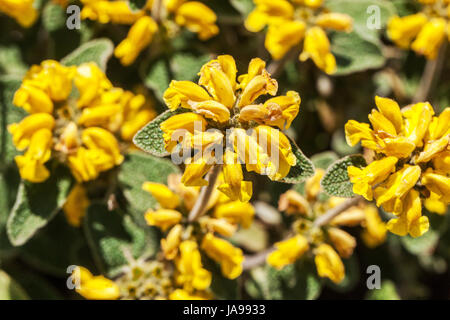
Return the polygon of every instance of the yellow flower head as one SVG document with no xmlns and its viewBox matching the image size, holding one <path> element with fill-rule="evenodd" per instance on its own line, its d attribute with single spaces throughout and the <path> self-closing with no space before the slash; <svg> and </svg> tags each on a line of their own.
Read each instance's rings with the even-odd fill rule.
<svg viewBox="0 0 450 320">
<path fill-rule="evenodd" d="M 0 0 L 0 11 L 15 19 L 21 26 L 26 28 L 31 26 L 36 20 L 38 16 L 38 12 L 34 6 L 34 0 Z"/>
<path fill-rule="evenodd" d="M 276 251 L 272 252 L 267 258 L 267 263 L 272 266 L 278 269 L 281 269 L 285 266 L 293 263 L 301 257 L 309 248 L 308 242 L 306 238 L 301 235 L 297 235 L 291 238 L 290 239 L 275 243 Z"/>
<path fill-rule="evenodd" d="M 41 182 L 47 179 L 50 174 L 44 163 L 53 158 L 68 165 L 74 177 L 80 182 L 96 179 L 102 171 L 106 171 L 122 163 L 124 158 L 115 134 L 120 133 L 127 142 L 138 129 L 134 124 L 135 120 L 130 119 L 130 115 L 143 114 L 145 122 L 153 117 L 143 95 L 137 95 L 119 88 L 114 88 L 103 72 L 93 63 L 86 63 L 79 66 L 65 66 L 56 61 L 47 60 L 38 65 L 32 66 L 25 76 L 21 85 L 14 95 L 13 103 L 31 113 L 19 123 L 12 124 L 7 128 L 12 135 L 13 142 L 18 150 L 26 150 L 24 155 L 15 157 L 23 179 L 35 182 Z M 78 95 L 72 94 L 74 90 L 78 91 Z"/>
<path fill-rule="evenodd" d="M 143 189 L 149 192 L 158 202 L 156 210 L 149 209 L 145 215 L 147 224 L 158 227 L 165 233 L 165 237 L 161 241 L 161 246 L 165 259 L 175 261 L 179 282 L 188 293 L 192 293 L 196 290 L 204 290 L 208 287 L 211 280 L 211 274 L 203 268 L 200 261 L 200 256 L 206 254 L 222 265 L 222 273 L 227 277 L 236 278 L 242 271 L 242 265 L 243 256 L 241 250 L 232 246 L 225 238 L 217 238 L 214 233 L 225 237 L 231 237 L 240 225 L 245 229 L 251 225 L 255 211 L 251 203 L 232 200 L 215 189 L 206 207 L 206 214 L 193 221 L 188 220 L 188 214 L 199 197 L 199 187 L 187 187 L 182 183 L 182 179 L 179 175 L 171 174 L 168 179 L 168 186 L 159 183 L 147 182 L 143 183 Z M 221 175 L 218 179 L 216 186 L 224 185 L 225 177 Z"/>
<path fill-rule="evenodd" d="M 85 298 L 91 300 L 117 300 L 120 296 L 120 292 L 119 288 L 113 281 L 108 279 L 103 276 L 93 276 L 90 271 L 83 267 L 77 267 L 73 272 L 72 276 L 78 286 L 76 288 L 77 293 L 78 293 Z"/>
<path fill-rule="evenodd" d="M 317 67 L 329 74 L 335 73 L 336 67 L 336 60 L 330 50 L 330 44 L 325 29 L 329 29 L 348 32 L 352 30 L 353 22 L 352 18 L 346 14 L 330 12 L 323 6 L 323 1 L 313 0 L 297 1 L 299 0 L 281 0 L 277 1 L 263 0 L 254 0 L 256 7 L 249 15 L 245 21 L 245 25 L 248 30 L 252 32 L 259 32 L 266 26 L 268 26 L 265 42 L 265 47 L 270 53 L 273 59 L 277 60 L 283 58 L 293 47 L 298 46 L 304 39 L 303 51 L 298 58 L 302 61 L 312 58 Z"/>
<path fill-rule="evenodd" d="M 449 14 L 450 6 L 449 2 L 445 0 L 419 0 L 422 4 L 422 10 L 418 13 L 402 17 L 395 16 L 391 18 L 388 24 L 388 35 L 394 43 L 403 49 L 412 49 L 417 53 L 423 55 L 428 59 L 435 59 L 443 42 L 450 38 L 450 18 Z"/>
<path fill-rule="evenodd" d="M 208 182 L 203 178 L 215 164 L 223 164 L 223 174 L 224 182 L 218 189 L 233 200 L 248 201 L 252 193 L 251 182 L 243 180 L 242 164 L 245 164 L 247 170 L 267 175 L 271 180 L 280 180 L 288 174 L 291 167 L 297 163 L 289 140 L 279 129 L 287 129 L 298 113 L 301 100 L 297 92 L 289 91 L 286 95 L 272 98 L 263 103 L 258 103 L 258 98 L 263 95 L 276 95 L 278 84 L 265 69 L 265 62 L 257 58 L 250 62 L 247 73 L 237 77 L 236 63 L 231 56 L 223 55 L 207 63 L 201 68 L 198 84 L 188 81 L 172 81 L 163 98 L 169 109 L 174 110 L 182 107 L 191 111 L 174 115 L 160 124 L 167 152 L 179 151 L 178 144 L 184 148 L 189 147 L 202 152 L 187 162 L 182 181 L 186 186 L 204 186 Z"/>
<path fill-rule="evenodd" d="M 384 98 L 376 97 L 375 102 L 379 110 L 373 110 L 369 117 L 371 125 L 350 120 L 345 127 L 347 142 L 352 146 L 361 141 L 362 146 L 375 152 L 375 160 L 363 169 L 351 166 L 347 169 L 355 193 L 363 196 L 368 200 L 375 198 L 377 206 L 382 206 L 385 211 L 395 214 L 398 218 L 390 221 L 387 227 L 391 231 L 400 235 L 409 234 L 414 237 L 420 236 L 428 230 L 428 218 L 422 215 L 422 208 L 424 204 L 433 211 L 440 213 L 445 212 L 446 205 L 450 203 L 450 189 L 446 187 L 450 181 L 448 166 L 448 152 L 450 137 L 450 108 L 445 109 L 439 116 L 435 116 L 433 108 L 429 103 L 417 103 L 401 109 L 395 101 Z"/>
<path fill-rule="evenodd" d="M 345 269 L 342 261 L 339 256 L 330 245 L 326 244 L 322 244 L 316 249 L 315 256 L 315 262 L 318 274 L 322 277 L 326 277 L 335 283 L 340 283 L 344 279 L 345 275 Z"/>
<path fill-rule="evenodd" d="M 95 20 L 103 24 L 107 23 L 131 25 L 131 26 L 126 38 L 117 46 L 114 52 L 115 56 L 126 66 L 132 64 L 143 50 L 153 41 L 154 35 L 158 32 L 164 35 L 162 37 L 173 37 L 181 26 L 192 32 L 198 34 L 199 40 L 207 40 L 219 33 L 219 29 L 216 24 L 217 18 L 216 14 L 206 5 L 197 1 L 184 0 L 180 1 L 164 0 L 147 1 L 146 5 L 142 8 L 138 10 L 132 10 L 128 1 L 120 0 L 102 0 L 98 1 L 82 0 L 83 6 L 81 13 L 81 18 L 86 19 Z"/>
</svg>

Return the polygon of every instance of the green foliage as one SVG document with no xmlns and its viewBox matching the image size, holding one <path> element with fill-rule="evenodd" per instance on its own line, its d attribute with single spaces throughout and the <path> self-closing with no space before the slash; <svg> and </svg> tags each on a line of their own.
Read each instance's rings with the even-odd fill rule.
<svg viewBox="0 0 450 320">
<path fill-rule="evenodd" d="M 160 124 L 168 119 L 174 115 L 186 112 L 188 111 L 185 109 L 180 108 L 175 110 L 168 110 L 163 113 L 154 119 L 149 123 L 137 132 L 137 133 L 133 139 L 134 144 L 141 149 L 146 152 L 159 157 L 167 156 L 169 154 L 165 149 L 163 136 L 163 132 L 160 128 Z"/>
<path fill-rule="evenodd" d="M 0 270 L 0 300 L 29 300 L 28 296 L 23 288 L 13 279 L 6 273 L 4 271 Z"/>
<path fill-rule="evenodd" d="M 123 165 L 119 174 L 119 181 L 123 188 L 123 192 L 127 202 L 127 211 L 131 213 L 137 223 L 142 226 L 146 226 L 144 219 L 144 212 L 149 209 L 154 207 L 156 203 L 155 199 L 147 192 L 142 189 L 142 184 L 147 181 L 151 181 L 166 184 L 168 175 L 172 173 L 179 173 L 179 169 L 168 160 L 156 158 L 146 154 L 135 152 L 128 155 Z"/>
<path fill-rule="evenodd" d="M 381 288 L 379 289 L 375 289 L 368 292 L 366 299 L 371 300 L 400 300 L 400 297 L 398 293 L 395 285 L 392 281 L 388 280 L 384 280 L 381 284 Z"/>
<path fill-rule="evenodd" d="M 348 176 L 347 169 L 350 166 L 362 167 L 366 166 L 366 162 L 362 155 L 351 155 L 336 161 L 331 165 L 329 167 L 321 181 L 321 184 L 326 193 L 332 196 L 343 197 L 349 198 L 354 196 L 353 190 L 353 186 Z"/>
<path fill-rule="evenodd" d="M 290 140 L 292 150 L 296 158 L 296 165 L 292 166 L 287 176 L 280 180 L 282 182 L 295 184 L 293 183 L 299 183 L 303 181 L 314 174 L 315 171 L 313 163 L 305 156 L 301 150 L 294 141 Z"/>
<path fill-rule="evenodd" d="M 57 213 L 63 205 L 70 190 L 71 180 L 68 175 L 59 171 L 53 173 L 49 179 L 41 183 L 31 183 L 23 181 L 19 187 L 16 201 L 12 209 L 7 222 L 7 231 L 9 239 L 13 245 L 18 246 L 22 245 L 28 241 L 38 230 L 46 225 Z"/>
<path fill-rule="evenodd" d="M 246 284 L 246 291 L 253 299 L 266 299 L 277 300 L 281 299 L 294 300 L 299 300 L 303 299 L 312 300 L 317 298 L 320 294 L 322 287 L 322 282 L 317 276 L 312 262 L 306 259 L 302 259 L 294 264 L 288 265 L 279 271 L 269 266 L 262 267 L 251 270 L 251 277 Z"/>
<path fill-rule="evenodd" d="M 47 3 L 43 10 L 42 15 L 42 22 L 44 27 L 47 31 L 52 32 L 60 29 L 66 26 L 66 19 L 67 19 L 65 10 L 62 6 L 55 3 Z"/>
<path fill-rule="evenodd" d="M 155 254 L 159 244 L 155 229 L 149 228 L 144 229 L 137 226 L 132 220 L 130 216 L 122 213 L 117 210 L 109 211 L 106 206 L 99 204 L 94 204 L 89 207 L 86 218 L 84 220 L 84 226 L 88 243 L 94 255 L 95 260 L 99 268 L 109 276 L 113 276 L 120 272 L 120 268 L 127 264 L 130 259 L 147 258 Z"/>
<path fill-rule="evenodd" d="M 112 42 L 108 39 L 97 39 L 86 43 L 82 45 L 70 54 L 61 60 L 61 63 L 68 66 L 74 65 L 78 65 L 87 62 L 95 62 L 103 71 L 106 69 L 106 65 L 113 52 L 114 46 Z"/>
</svg>

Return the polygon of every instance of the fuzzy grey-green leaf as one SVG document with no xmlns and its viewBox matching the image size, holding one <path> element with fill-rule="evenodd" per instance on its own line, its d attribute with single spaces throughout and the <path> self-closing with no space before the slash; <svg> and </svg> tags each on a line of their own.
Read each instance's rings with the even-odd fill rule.
<svg viewBox="0 0 450 320">
<path fill-rule="evenodd" d="M 95 62 L 104 72 L 106 69 L 106 65 L 113 52 L 114 46 L 112 42 L 109 39 L 103 38 L 90 41 L 82 45 L 61 60 L 61 63 L 68 66 L 77 65 L 88 62 Z"/>
<path fill-rule="evenodd" d="M 54 174 L 46 181 L 42 183 L 36 183 L 22 182 L 18 191 L 16 201 L 12 209 L 7 222 L 7 232 L 9 239 L 13 245 L 18 246 L 22 245 L 28 241 L 38 230 L 46 225 L 55 215 L 64 203 L 69 192 L 71 183 L 71 179 L 66 175 L 61 173 L 53 172 Z"/>
<path fill-rule="evenodd" d="M 134 144 L 142 150 L 155 156 L 162 157 L 166 156 L 169 154 L 165 149 L 163 136 L 163 132 L 160 128 L 160 124 L 168 119 L 174 115 L 175 115 L 189 111 L 185 109 L 179 108 L 180 109 L 166 111 L 154 119 L 141 129 L 137 132 L 133 139 Z"/>
<path fill-rule="evenodd" d="M 280 180 L 280 182 L 290 183 L 294 184 L 295 183 L 300 183 L 309 177 L 314 176 L 315 169 L 313 164 L 310 159 L 307 158 L 296 144 L 296 143 L 289 138 L 294 155 L 296 158 L 296 164 L 290 168 L 290 170 L 287 176 Z"/>
<path fill-rule="evenodd" d="M 366 166 L 366 162 L 362 155 L 351 155 L 336 161 L 329 167 L 321 181 L 322 187 L 327 194 L 331 196 L 344 197 L 350 198 L 354 196 L 353 190 L 353 186 L 348 176 L 347 169 L 350 166 L 362 167 Z"/>
</svg>

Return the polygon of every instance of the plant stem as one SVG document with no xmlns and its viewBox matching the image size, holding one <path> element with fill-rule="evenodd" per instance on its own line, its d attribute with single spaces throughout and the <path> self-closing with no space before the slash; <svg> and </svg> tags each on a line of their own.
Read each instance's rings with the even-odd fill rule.
<svg viewBox="0 0 450 320">
<path fill-rule="evenodd" d="M 313 224 L 314 227 L 319 227 L 323 226 L 327 224 L 334 218 L 351 207 L 355 205 L 361 200 L 361 196 L 357 196 L 349 199 L 337 206 L 329 210 L 324 214 L 320 216 L 316 219 L 315 220 Z"/>
<path fill-rule="evenodd" d="M 188 216 L 188 221 L 190 222 L 194 221 L 204 213 L 206 209 L 213 191 L 218 176 L 221 170 L 221 165 L 215 165 L 211 170 L 207 177 L 208 185 L 201 188 L 200 194 Z"/>
<path fill-rule="evenodd" d="M 442 72 L 443 67 L 445 60 L 447 43 L 444 41 L 439 50 L 437 58 L 433 60 L 427 60 L 427 62 L 417 91 L 413 98 L 414 103 L 427 101 Z"/>
<path fill-rule="evenodd" d="M 327 224 L 334 218 L 349 208 L 357 204 L 362 198 L 358 196 L 353 198 L 349 199 L 343 203 L 331 209 L 324 214 L 318 217 L 314 222 L 314 227 L 319 227 L 323 226 Z M 264 264 L 268 255 L 275 250 L 272 246 L 259 253 L 249 256 L 245 256 L 243 264 L 243 270 L 249 270 L 260 265 Z"/>
<path fill-rule="evenodd" d="M 153 19 L 157 23 L 159 23 L 161 19 L 161 18 L 162 0 L 154 0 L 154 1 L 151 8 L 151 15 Z"/>
</svg>

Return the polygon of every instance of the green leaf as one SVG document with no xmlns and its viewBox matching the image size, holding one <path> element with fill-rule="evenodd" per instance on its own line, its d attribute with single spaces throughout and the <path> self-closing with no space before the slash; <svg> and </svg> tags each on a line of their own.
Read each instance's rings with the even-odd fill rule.
<svg viewBox="0 0 450 320">
<path fill-rule="evenodd" d="M 107 273 L 107 275 L 112 277 L 116 275 L 120 272 L 120 268 L 127 264 L 129 256 L 135 259 L 142 258 L 147 258 L 155 254 L 159 246 L 158 238 L 154 228 L 139 228 L 133 221 L 129 215 L 124 215 L 117 211 L 108 211 L 106 206 L 99 204 L 94 204 L 89 207 L 84 223 L 84 226 L 89 245 L 93 253 L 97 263 L 102 271 Z"/>
<path fill-rule="evenodd" d="M 152 62 L 150 67 L 146 74 L 143 78 L 146 86 L 154 90 L 156 97 L 162 101 L 162 99 L 164 92 L 169 86 L 171 76 L 170 75 L 169 64 L 165 58 L 161 58 Z"/>
<path fill-rule="evenodd" d="M 171 57 L 170 66 L 172 72 L 175 80 L 196 81 L 198 77 L 197 73 L 198 74 L 202 66 L 210 60 L 211 56 L 207 54 L 202 55 L 185 52 L 176 53 Z"/>
<path fill-rule="evenodd" d="M 368 41 L 355 32 L 349 33 L 341 33 L 343 32 L 334 34 L 332 41 L 332 51 L 336 58 L 337 64 L 337 69 L 334 75 L 345 75 L 369 69 L 381 68 L 385 63 L 386 59 L 383 55 L 381 45 L 379 44 Z"/>
<path fill-rule="evenodd" d="M 338 68 L 335 75 L 344 75 L 368 69 L 379 68 L 383 66 L 386 60 L 382 51 L 382 45 L 380 39 L 380 30 L 382 30 L 391 16 L 395 13 L 395 7 L 387 1 L 379 0 L 335 0 L 327 2 L 326 6 L 333 12 L 341 12 L 349 15 L 354 19 L 353 32 L 349 33 L 339 32 L 333 33 L 332 40 L 332 51 L 336 57 Z M 379 10 L 379 26 L 374 26 L 372 19 L 376 11 L 368 11 L 369 7 Z"/>
<path fill-rule="evenodd" d="M 42 14 L 42 22 L 44 27 L 47 31 L 52 32 L 65 27 L 66 23 L 66 15 L 65 11 L 61 5 L 54 3 L 48 3 L 44 8 Z"/>
<path fill-rule="evenodd" d="M 401 242 L 404 248 L 409 252 L 414 255 L 432 255 L 439 242 L 439 234 L 434 230 L 430 229 L 420 237 L 415 238 L 408 236 L 400 237 Z"/>
<path fill-rule="evenodd" d="M 63 172 L 52 172 L 51 176 L 47 181 L 40 183 L 31 183 L 23 181 L 20 185 L 17 195 L 16 201 L 8 219 L 7 224 L 7 232 L 9 239 L 14 246 L 20 246 L 27 242 L 38 230 L 46 225 L 57 213 L 64 203 L 69 192 L 71 183 L 71 178 Z"/>
<path fill-rule="evenodd" d="M 68 66 L 77 65 L 88 62 L 95 62 L 104 72 L 106 69 L 106 65 L 113 52 L 114 46 L 112 42 L 109 39 L 103 38 L 90 41 L 84 44 L 79 47 L 74 51 L 61 60 L 61 63 Z"/>
<path fill-rule="evenodd" d="M 30 265 L 43 272 L 54 276 L 63 277 L 68 277 L 67 268 L 71 265 L 80 265 L 88 268 L 92 266 L 92 258 L 89 253 L 89 249 L 81 228 L 74 227 L 69 225 L 63 212 L 60 210 L 52 221 L 50 221 L 46 227 L 34 237 L 27 242 L 21 249 L 21 258 Z"/>
<path fill-rule="evenodd" d="M 1 106 L 0 121 L 0 164 L 4 165 L 12 162 L 15 156 L 19 154 L 12 142 L 12 136 L 7 130 L 7 126 L 12 123 L 19 122 L 26 116 L 26 112 L 22 109 L 13 105 L 13 98 L 16 91 L 20 86 L 21 82 L 21 77 L 14 75 L 4 76 L 0 77 L 0 87 L 1 91 L 0 102 Z"/>
<path fill-rule="evenodd" d="M 27 66 L 22 59 L 22 55 L 20 49 L 16 46 L 10 45 L 8 46 L 0 46 L 0 70 L 5 74 L 14 74 L 20 76 L 24 75 L 27 70 Z"/>
<path fill-rule="evenodd" d="M 12 168 L 7 168 L 9 169 L 0 173 L 0 239 L 0 259 L 3 257 L 7 257 L 15 251 L 10 242 L 7 235 L 6 226 L 9 213 L 14 203 L 17 193 L 18 186 L 20 182 L 20 177 L 17 171 Z"/>
<path fill-rule="evenodd" d="M 367 300 L 399 300 L 401 299 L 397 291 L 395 284 L 390 280 L 384 280 L 381 284 L 381 288 L 379 289 L 374 289 L 369 291 L 366 297 Z"/>
<path fill-rule="evenodd" d="M 297 161 L 295 165 L 291 168 L 288 174 L 285 178 L 281 179 L 280 182 L 290 183 L 294 184 L 295 183 L 300 183 L 309 177 L 314 176 L 315 169 L 313 164 L 303 153 L 293 140 L 289 139 L 291 144 L 292 150 L 295 156 Z"/>
<path fill-rule="evenodd" d="M 142 189 L 142 184 L 147 181 L 162 183 L 167 184 L 167 178 L 170 173 L 179 173 L 179 169 L 168 160 L 158 158 L 138 152 L 128 154 L 125 161 L 121 166 L 121 170 L 119 174 L 119 181 L 122 186 L 124 195 L 128 203 L 127 212 L 131 213 L 137 223 L 142 226 L 146 226 L 144 218 L 144 213 L 147 209 L 152 208 L 156 205 L 156 200 L 147 192 Z"/>
<path fill-rule="evenodd" d="M 169 154 L 165 149 L 163 136 L 163 132 L 160 128 L 160 124 L 175 115 L 187 112 L 189 111 L 185 109 L 180 108 L 175 110 L 168 110 L 158 116 L 137 132 L 133 139 L 134 144 L 141 149 L 146 152 L 158 157 L 163 157 L 169 155 Z"/>
<path fill-rule="evenodd" d="M 255 8 L 255 4 L 254 4 L 253 0 L 230 0 L 231 5 L 245 17 L 247 17 L 250 12 Z"/>
<path fill-rule="evenodd" d="M 349 198 L 354 196 L 353 190 L 353 186 L 348 176 L 347 169 L 350 166 L 355 166 L 361 168 L 366 166 L 366 162 L 362 155 L 351 155 L 338 160 L 331 165 L 328 169 L 321 181 L 322 187 L 327 194 L 331 196 L 344 197 Z"/>
<path fill-rule="evenodd" d="M 323 152 L 315 155 L 311 157 L 311 160 L 315 168 L 326 169 L 333 163 L 337 160 L 338 160 L 338 157 L 334 152 L 330 151 L 326 151 L 328 152 Z"/>
<path fill-rule="evenodd" d="M 277 270 L 269 266 L 266 266 L 254 269 L 250 272 L 251 277 L 246 283 L 246 289 L 248 294 L 255 299 L 278 300 L 282 299 L 285 300 L 312 300 L 317 298 L 320 294 L 322 286 L 322 282 L 316 274 L 315 269 L 311 261 L 304 259 L 285 267 L 281 270 Z"/>
<path fill-rule="evenodd" d="M 29 298 L 27 294 L 23 288 L 13 279 L 7 274 L 4 271 L 0 270 L 0 300 L 28 300 Z"/>
</svg>

